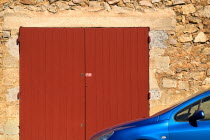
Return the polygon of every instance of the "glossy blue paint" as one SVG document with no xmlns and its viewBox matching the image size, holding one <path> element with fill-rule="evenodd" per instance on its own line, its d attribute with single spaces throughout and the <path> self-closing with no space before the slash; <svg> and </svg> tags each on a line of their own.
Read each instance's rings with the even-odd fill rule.
<svg viewBox="0 0 210 140">
<path fill-rule="evenodd" d="M 196 125 L 192 125 L 189 121 L 181 122 L 179 122 L 175 120 L 175 116 L 179 111 L 188 106 L 206 97 L 210 96 L 210 91 L 208 91 L 201 94 L 197 95 L 196 96 L 186 100 L 179 104 L 175 105 L 156 114 L 146 119 L 142 119 L 136 120 L 115 126 L 113 127 L 100 132 L 91 138 L 90 140 L 98 140 L 98 138 L 108 133 L 113 132 L 114 132 L 112 136 L 108 139 L 106 140 L 209 140 L 210 138 L 210 120 L 201 120 L 195 121 Z M 102 139 L 105 140 L 107 139 Z"/>
</svg>

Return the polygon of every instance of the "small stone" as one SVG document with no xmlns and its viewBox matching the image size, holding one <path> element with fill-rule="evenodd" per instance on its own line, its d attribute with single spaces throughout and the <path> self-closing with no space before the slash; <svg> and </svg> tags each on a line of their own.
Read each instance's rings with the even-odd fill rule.
<svg viewBox="0 0 210 140">
<path fill-rule="evenodd" d="M 56 13 L 58 11 L 58 7 L 54 5 L 49 5 L 51 6 L 48 6 L 47 10 L 52 13 Z"/>
<path fill-rule="evenodd" d="M 199 11 L 198 12 L 201 17 L 210 18 L 210 4 L 209 6 L 205 6 L 204 9 L 203 9 Z"/>
<path fill-rule="evenodd" d="M 84 3 L 84 0 L 72 0 L 72 2 L 77 4 Z"/>
<path fill-rule="evenodd" d="M 207 76 L 210 76 L 210 68 L 208 69 L 207 70 Z"/>
<path fill-rule="evenodd" d="M 60 11 L 61 10 L 69 10 L 70 8 L 69 4 L 66 2 L 59 1 L 57 2 L 56 3 L 56 4 Z"/>
<path fill-rule="evenodd" d="M 143 6 L 152 7 L 152 3 L 148 1 L 139 1 L 139 4 Z"/>
<path fill-rule="evenodd" d="M 11 35 L 10 31 L 3 31 L 3 35 L 2 33 L 3 37 L 4 38 L 9 38 Z"/>
<path fill-rule="evenodd" d="M 189 42 L 193 40 L 193 39 L 192 35 L 182 34 L 184 35 L 179 36 L 178 39 L 180 42 Z"/>
<path fill-rule="evenodd" d="M 30 5 L 26 7 L 28 8 L 27 9 L 31 11 L 36 11 L 37 9 L 37 7 L 35 6 Z"/>
<path fill-rule="evenodd" d="M 203 32 L 199 32 L 197 36 L 195 37 L 194 42 L 206 42 L 208 39 L 204 33 Z"/>
<path fill-rule="evenodd" d="M 101 7 L 100 4 L 100 2 L 96 1 L 89 1 L 89 7 L 92 8 L 97 8 Z"/>
<path fill-rule="evenodd" d="M 169 56 L 155 56 L 151 58 L 151 60 L 150 67 L 158 70 L 166 72 L 170 70 L 169 68 L 170 60 Z"/>
<path fill-rule="evenodd" d="M 121 1 L 119 0 L 107 0 L 108 4 L 112 4 L 110 5 L 115 4 Z"/>
<path fill-rule="evenodd" d="M 71 1 L 69 1 L 68 5 L 71 6 L 75 6 L 76 4 Z"/>
<path fill-rule="evenodd" d="M 178 83 L 178 87 L 180 90 L 184 90 L 188 91 L 189 89 L 189 82 L 187 81 L 179 81 Z"/>
<path fill-rule="evenodd" d="M 102 3 L 104 4 L 104 9 L 109 12 L 111 11 L 111 9 L 110 5 L 106 2 Z"/>
<path fill-rule="evenodd" d="M 162 86 L 165 88 L 176 88 L 177 86 L 177 81 L 173 79 L 163 78 L 162 82 Z"/>
<path fill-rule="evenodd" d="M 123 0 L 124 3 L 130 3 L 130 0 Z"/>
<path fill-rule="evenodd" d="M 32 4 L 36 4 L 36 0 L 20 0 L 20 3 L 29 5 Z"/>
<path fill-rule="evenodd" d="M 187 14 L 185 15 L 196 12 L 196 10 L 194 6 L 192 5 L 194 4 L 187 4 L 189 5 L 184 5 L 182 6 L 182 10 L 183 14 Z"/>
<path fill-rule="evenodd" d="M 201 20 L 195 17 L 188 17 L 189 22 L 192 23 L 196 24 L 197 23 L 201 22 Z"/>
<path fill-rule="evenodd" d="M 207 85 L 210 84 L 210 78 L 206 78 L 202 83 L 203 85 Z"/>
<path fill-rule="evenodd" d="M 169 39 L 168 42 L 169 44 L 173 45 L 177 44 L 177 41 L 174 39 Z"/>
<path fill-rule="evenodd" d="M 210 55 L 210 48 L 205 48 L 202 52 L 202 54 L 206 55 Z"/>
<path fill-rule="evenodd" d="M 185 4 L 185 1 L 187 0 L 173 0 L 173 5 L 178 5 Z"/>
<path fill-rule="evenodd" d="M 152 0 L 152 3 L 157 3 L 161 2 L 161 0 Z"/>
<path fill-rule="evenodd" d="M 182 32 L 187 33 L 193 33 L 199 30 L 198 29 L 194 24 L 186 24 L 185 27 L 184 31 Z"/>
</svg>

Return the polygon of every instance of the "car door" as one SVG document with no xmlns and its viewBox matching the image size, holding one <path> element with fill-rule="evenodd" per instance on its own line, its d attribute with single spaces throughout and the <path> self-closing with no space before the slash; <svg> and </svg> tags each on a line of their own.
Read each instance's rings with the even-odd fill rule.
<svg viewBox="0 0 210 140">
<path fill-rule="evenodd" d="M 184 107 L 171 116 L 171 118 L 169 124 L 169 139 L 172 140 L 209 140 L 210 136 L 210 96 L 209 96 L 202 99 L 198 100 L 191 104 L 185 107 Z M 199 120 L 195 123 L 190 123 L 188 120 L 189 117 L 193 115 L 195 111 L 199 111 L 197 110 L 203 110 L 205 114 L 205 118 L 203 120 Z"/>
</svg>

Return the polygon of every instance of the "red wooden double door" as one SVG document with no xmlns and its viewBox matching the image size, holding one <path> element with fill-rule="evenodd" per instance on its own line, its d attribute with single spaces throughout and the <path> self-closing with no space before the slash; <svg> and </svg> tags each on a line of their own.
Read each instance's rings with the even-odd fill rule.
<svg viewBox="0 0 210 140">
<path fill-rule="evenodd" d="M 148 36 L 148 28 L 20 28 L 20 34 L 19 38 L 20 44 L 20 140 L 87 140 L 95 133 L 107 127 L 131 120 L 143 117 L 147 117 L 149 113 L 148 92 Z"/>
</svg>

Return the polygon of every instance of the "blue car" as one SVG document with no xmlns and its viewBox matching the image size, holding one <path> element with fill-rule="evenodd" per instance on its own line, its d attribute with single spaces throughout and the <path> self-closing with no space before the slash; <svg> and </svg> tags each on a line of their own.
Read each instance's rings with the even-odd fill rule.
<svg viewBox="0 0 210 140">
<path fill-rule="evenodd" d="M 130 122 L 125 123 L 105 130 L 93 136 L 90 140 L 210 140 L 210 91 L 206 91 L 199 94 L 195 94 L 188 98 L 184 101 L 160 112 L 146 119 L 141 119 Z"/>
</svg>

